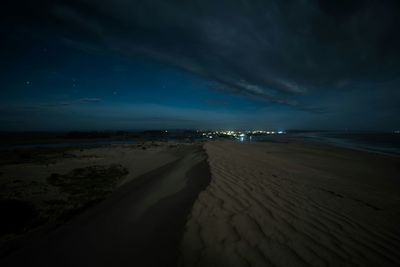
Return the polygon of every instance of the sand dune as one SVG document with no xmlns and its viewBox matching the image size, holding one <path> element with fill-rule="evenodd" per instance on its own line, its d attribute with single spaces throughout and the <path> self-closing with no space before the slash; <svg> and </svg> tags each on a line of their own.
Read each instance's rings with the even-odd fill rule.
<svg viewBox="0 0 400 267">
<path fill-rule="evenodd" d="M 400 228 L 400 202 L 399 159 L 319 145 L 296 143 L 281 144 L 267 143 L 254 143 L 212 142 L 205 145 L 212 174 L 212 181 L 206 190 L 202 192 L 192 209 L 181 245 L 182 261 L 183 266 L 400 266 Z"/>
<path fill-rule="evenodd" d="M 171 162 L 163 165 L 133 179 L 115 190 L 107 199 L 64 224 L 36 239 L 29 240 L 25 245 L 6 257 L 0 259 L 0 266 L 103 266 L 176 266 L 179 244 L 187 216 L 199 192 L 205 188 L 209 181 L 209 173 L 205 154 L 200 145 L 183 145 L 171 152 L 178 158 Z"/>
<path fill-rule="evenodd" d="M 186 147 L 163 143 L 150 143 L 139 145 L 113 145 L 83 148 L 47 149 L 32 149 L 3 151 L 0 157 L 0 206 L 3 218 L 0 223 L 1 228 L 0 237 L 0 257 L 3 255 L 4 246 L 8 247 L 10 242 L 22 238 L 30 232 L 41 226 L 61 223 L 77 213 L 104 199 L 114 190 L 148 172 L 170 163 L 178 159 Z"/>
</svg>

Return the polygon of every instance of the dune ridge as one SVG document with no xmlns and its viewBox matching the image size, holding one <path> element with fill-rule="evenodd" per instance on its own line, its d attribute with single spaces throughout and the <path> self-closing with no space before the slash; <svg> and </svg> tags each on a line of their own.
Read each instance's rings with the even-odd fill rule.
<svg viewBox="0 0 400 267">
<path fill-rule="evenodd" d="M 205 191 L 200 194 L 192 209 L 181 244 L 181 266 L 400 266 L 400 256 L 398 249 L 400 245 L 400 203 L 398 173 L 399 159 L 341 149 L 301 143 L 278 144 L 274 143 L 259 143 L 209 142 L 205 146 L 212 175 L 212 181 Z"/>
<path fill-rule="evenodd" d="M 153 152 L 153 156 L 148 158 L 142 157 L 142 162 L 131 162 L 144 165 L 148 163 L 147 167 L 154 167 L 145 173 L 138 176 L 132 176 L 132 179 L 114 190 L 107 198 L 54 229 L 44 232 L 40 235 L 27 237 L 22 244 L 0 258 L 0 266 L 98 266 L 175 266 L 179 253 L 178 248 L 187 216 L 200 191 L 204 190 L 211 180 L 205 153 L 199 144 L 190 144 L 164 148 Z M 115 154 L 126 153 L 137 153 L 135 150 L 122 150 L 118 147 L 106 148 Z M 161 166 L 156 165 L 167 156 L 175 159 Z M 132 159 L 139 156 L 131 155 L 124 158 Z M 153 163 L 146 160 L 153 159 Z"/>
</svg>

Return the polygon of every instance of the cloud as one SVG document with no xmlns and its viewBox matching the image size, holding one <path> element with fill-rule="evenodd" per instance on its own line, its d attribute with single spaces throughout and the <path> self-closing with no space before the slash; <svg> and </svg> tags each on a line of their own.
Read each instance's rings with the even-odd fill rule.
<svg viewBox="0 0 400 267">
<path fill-rule="evenodd" d="M 75 101 L 78 103 L 96 103 L 101 102 L 101 99 L 97 98 L 82 98 Z"/>
<path fill-rule="evenodd" d="M 33 10 L 28 17 L 36 13 L 41 16 L 40 22 L 49 27 L 72 45 L 90 50 L 107 50 L 130 56 L 146 57 L 169 64 L 212 81 L 217 89 L 254 98 L 262 101 L 275 103 L 313 112 L 320 109 L 311 103 L 302 103 L 302 96 L 312 95 L 326 90 L 346 90 L 351 82 L 380 82 L 390 80 L 400 74 L 400 38 L 396 31 L 400 28 L 400 1 L 319 1 L 315 0 L 281 1 L 197 0 L 189 1 L 167 0 L 131 1 L 121 0 L 78 0 L 69 2 L 63 1 L 43 1 L 41 5 L 27 4 Z"/>
<path fill-rule="evenodd" d="M 100 105 L 89 106 L 85 105 L 70 105 L 63 108 L 42 107 L 33 112 L 27 107 L 10 105 L 6 107 L 0 108 L 0 112 L 7 112 L 7 117 L 0 126 L 0 130 L 68 130 L 74 129 L 89 130 L 98 129 L 102 130 L 107 129 L 158 129 L 163 128 L 167 129 L 186 128 L 228 128 L 233 129 L 242 126 L 249 126 L 249 121 L 253 114 L 235 114 L 231 112 L 215 111 L 209 111 L 200 109 L 188 108 L 180 108 L 169 106 L 148 103 L 146 104 L 133 104 L 107 105 L 107 102 Z"/>
<path fill-rule="evenodd" d="M 103 101 L 99 98 L 81 98 L 79 99 L 71 100 L 55 103 L 50 103 L 38 105 L 37 104 L 36 108 L 51 107 L 69 106 L 80 105 L 89 104 L 93 104 L 102 102 Z"/>
</svg>

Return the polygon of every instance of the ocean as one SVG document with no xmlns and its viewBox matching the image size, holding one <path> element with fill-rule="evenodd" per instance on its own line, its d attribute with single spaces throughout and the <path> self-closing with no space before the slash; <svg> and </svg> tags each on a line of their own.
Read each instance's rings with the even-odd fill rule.
<svg viewBox="0 0 400 267">
<path fill-rule="evenodd" d="M 352 149 L 365 151 L 384 154 L 396 155 L 400 155 L 400 133 L 394 133 L 358 132 L 349 132 L 314 132 L 300 133 L 292 134 L 310 140 L 343 147 Z"/>
</svg>

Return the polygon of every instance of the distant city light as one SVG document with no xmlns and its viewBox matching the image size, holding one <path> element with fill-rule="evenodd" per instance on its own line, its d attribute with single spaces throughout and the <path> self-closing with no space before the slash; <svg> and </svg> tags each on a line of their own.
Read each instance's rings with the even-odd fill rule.
<svg viewBox="0 0 400 267">
<path fill-rule="evenodd" d="M 201 131 L 197 130 L 197 132 L 203 136 L 203 137 L 208 139 L 223 138 L 229 137 L 238 140 L 242 142 L 247 140 L 252 141 L 252 136 L 257 135 L 282 135 L 286 134 L 286 132 L 281 130 L 277 131 L 255 130 L 243 130 L 239 131 L 233 130 L 225 130 L 205 131 Z"/>
</svg>

